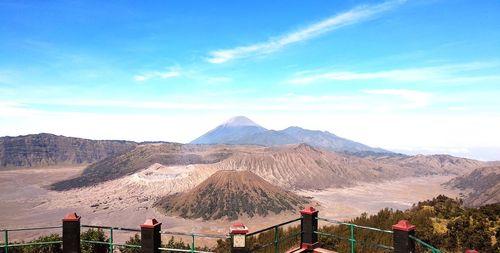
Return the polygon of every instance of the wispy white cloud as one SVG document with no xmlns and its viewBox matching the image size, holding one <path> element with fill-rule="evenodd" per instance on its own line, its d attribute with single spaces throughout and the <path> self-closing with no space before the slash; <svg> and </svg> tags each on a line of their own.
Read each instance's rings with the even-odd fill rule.
<svg viewBox="0 0 500 253">
<path fill-rule="evenodd" d="M 376 5 L 365 5 L 356 7 L 346 12 L 341 13 L 334 16 L 308 26 L 300 30 L 291 33 L 285 34 L 279 37 L 271 39 L 265 42 L 228 49 L 217 50 L 210 52 L 207 61 L 214 64 L 219 64 L 238 58 L 254 55 L 267 54 L 278 50 L 288 45 L 311 39 L 312 38 L 331 31 L 369 19 L 380 13 L 387 11 L 406 1 L 404 0 L 400 0 L 396 1 L 389 1 Z"/>
<path fill-rule="evenodd" d="M 177 77 L 181 75 L 180 70 L 177 68 L 172 68 L 167 71 L 156 71 L 135 75 L 133 78 L 134 80 L 139 82 L 146 81 L 152 79 L 167 79 Z"/>
<path fill-rule="evenodd" d="M 472 63 L 458 64 L 413 68 L 385 70 L 386 71 L 367 72 L 337 71 L 309 74 L 302 74 L 308 72 L 301 72 L 296 74 L 294 78 L 287 81 L 292 84 L 305 85 L 321 81 L 342 81 L 365 80 L 373 80 L 380 79 L 399 82 L 409 82 L 430 81 L 442 83 L 459 83 L 483 81 L 500 80 L 500 75 L 469 74 L 468 71 L 480 70 L 499 65 L 496 63 L 486 63 L 474 62 Z"/>
<path fill-rule="evenodd" d="M 402 89 L 375 89 L 373 90 L 364 90 L 363 92 L 367 94 L 378 95 L 382 95 L 395 96 L 400 97 L 412 103 L 410 105 L 405 107 L 419 108 L 427 106 L 431 103 L 431 99 L 432 95 L 431 93 L 414 90 Z"/>
</svg>

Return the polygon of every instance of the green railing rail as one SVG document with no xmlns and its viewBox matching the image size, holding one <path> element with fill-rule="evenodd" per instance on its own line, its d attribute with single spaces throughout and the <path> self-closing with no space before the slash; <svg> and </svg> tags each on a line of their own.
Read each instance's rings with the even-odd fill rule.
<svg viewBox="0 0 500 253">
<path fill-rule="evenodd" d="M 86 243 L 95 244 L 108 245 L 109 247 L 109 252 L 113 252 L 115 246 L 122 247 L 141 248 L 141 245 L 125 244 L 115 243 L 114 240 L 114 231 L 133 232 L 140 233 L 140 229 L 127 228 L 117 227 L 104 226 L 96 225 L 82 225 L 79 227 L 86 228 L 97 229 L 108 230 L 109 232 L 109 238 L 107 242 L 105 241 L 101 241 L 85 240 L 81 239 L 80 241 Z"/>
<path fill-rule="evenodd" d="M 379 248 L 383 250 L 395 250 L 392 246 L 374 243 L 366 241 L 358 240 L 355 237 L 355 229 L 362 229 L 389 234 L 393 234 L 393 231 L 359 225 L 335 220 L 317 217 L 316 219 L 319 221 L 323 221 L 339 225 L 347 226 L 349 228 L 349 232 L 350 236 L 348 237 L 323 232 L 319 231 L 313 231 L 320 236 L 327 236 L 337 238 L 343 240 L 349 241 L 350 245 L 351 253 L 355 253 L 355 245 L 358 244 L 368 246 L 368 247 Z"/>
<path fill-rule="evenodd" d="M 190 249 L 184 249 L 166 248 L 160 247 L 159 249 L 160 251 L 179 252 L 183 252 L 202 253 L 212 253 L 214 252 L 200 251 L 195 249 L 195 239 L 198 238 L 202 238 L 223 239 L 230 239 L 230 236 L 226 235 L 205 234 L 197 233 L 188 233 L 169 231 L 162 230 L 161 229 L 160 234 L 164 235 L 168 235 L 185 236 L 190 237 L 191 239 Z"/>
<path fill-rule="evenodd" d="M 302 234 L 302 230 L 301 229 L 298 233 L 294 233 L 290 235 L 283 237 L 279 238 L 279 228 L 292 223 L 303 220 L 302 219 L 302 217 L 291 220 L 272 226 L 253 232 L 246 235 L 248 239 L 248 237 L 258 235 L 264 232 L 274 230 L 274 241 L 262 245 L 258 245 L 258 247 L 252 247 L 249 252 L 255 252 L 266 248 L 270 246 L 274 245 L 275 249 L 275 253 L 279 252 L 280 243 L 287 241 L 298 236 Z"/>
<path fill-rule="evenodd" d="M 432 253 L 440 253 L 442 252 L 438 249 L 416 237 L 412 235 L 409 235 L 409 237 L 415 241 L 417 243 L 430 250 L 431 250 Z"/>
<path fill-rule="evenodd" d="M 9 241 L 9 232 L 24 231 L 42 230 L 49 229 L 55 229 L 62 228 L 62 226 L 49 226 L 45 227 L 38 227 L 22 228 L 6 229 L 0 230 L 2 232 L 3 236 L 3 249 L 5 253 L 8 253 L 10 247 L 14 247 L 29 246 L 36 245 L 40 246 L 41 245 L 62 244 L 62 241 L 54 241 L 40 242 L 18 243 L 10 244 Z"/>
</svg>

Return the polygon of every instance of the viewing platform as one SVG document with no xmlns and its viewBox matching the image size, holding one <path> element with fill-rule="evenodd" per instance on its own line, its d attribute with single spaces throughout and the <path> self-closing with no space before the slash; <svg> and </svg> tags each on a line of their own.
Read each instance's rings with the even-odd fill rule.
<svg viewBox="0 0 500 253">
<path fill-rule="evenodd" d="M 220 252 L 243 253 L 255 252 L 318 253 L 338 253 L 330 249 L 323 248 L 319 237 L 335 238 L 339 242 L 346 242 L 349 246 L 347 251 L 338 252 L 345 253 L 363 252 L 366 247 L 380 250 L 384 252 L 404 253 L 427 252 L 437 253 L 442 251 L 417 238 L 415 231 L 416 227 L 406 220 L 401 220 L 392 226 L 392 230 L 386 230 L 318 217 L 319 211 L 310 206 L 300 211 L 300 217 L 280 224 L 249 233 L 249 228 L 241 223 L 236 223 L 230 226 L 227 234 L 206 234 L 173 232 L 162 230 L 162 223 L 153 218 L 147 220 L 137 228 L 126 228 L 81 224 L 81 217 L 74 213 L 70 213 L 62 219 L 62 226 L 9 229 L 0 230 L 3 235 L 3 240 L 0 246 L 0 253 L 16 252 L 17 247 L 32 247 L 40 252 L 82 253 L 82 245 L 100 245 L 104 252 L 121 252 L 125 249 L 129 252 L 154 253 L 167 252 L 186 252 L 199 253 Z M 25 243 L 9 242 L 9 232 L 62 228 L 60 240 L 29 242 Z M 365 241 L 356 237 L 355 231 L 363 230 L 387 235 L 392 241 L 392 245 L 386 245 L 371 241 Z M 169 248 L 162 244 L 162 239 L 165 235 L 190 237 L 189 248 Z M 103 231 L 108 231 L 109 238 L 105 240 L 89 240 L 81 237 L 81 228 L 88 229 L 97 229 Z M 319 221 L 345 227 L 349 233 L 348 237 L 323 231 L 318 225 Z M 133 244 L 129 243 L 115 243 L 113 234 L 118 231 L 136 233 L 137 242 Z M 217 247 L 210 251 L 202 250 L 195 245 L 195 240 L 200 238 L 211 239 L 217 239 L 217 245 L 223 247 Z M 466 253 L 479 253 L 474 250 L 467 250 Z M 266 238 L 272 238 L 272 240 L 265 241 Z"/>
</svg>

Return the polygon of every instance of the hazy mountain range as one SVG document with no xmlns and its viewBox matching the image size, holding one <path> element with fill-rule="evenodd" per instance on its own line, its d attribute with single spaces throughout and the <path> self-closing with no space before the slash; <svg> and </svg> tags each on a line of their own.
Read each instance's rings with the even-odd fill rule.
<svg viewBox="0 0 500 253">
<path fill-rule="evenodd" d="M 319 148 L 332 151 L 339 152 L 362 155 L 373 154 L 392 154 L 394 153 L 380 148 L 373 148 L 358 142 L 339 137 L 326 131 L 309 130 L 294 126 L 281 130 L 269 130 L 257 124 L 251 120 L 243 116 L 238 116 L 232 118 L 201 136 L 191 142 L 191 144 L 242 144 L 251 145 L 274 146 L 290 144 L 297 144 L 304 143 Z"/>
<path fill-rule="evenodd" d="M 102 160 L 107 157 L 119 155 L 131 150 L 139 145 L 165 143 L 169 142 L 143 142 L 139 143 L 131 141 L 115 140 L 93 140 L 55 135 L 53 134 L 42 133 L 13 137 L 0 137 L 0 167 L 27 167 L 63 164 L 87 164 Z M 373 148 L 363 144 L 340 137 L 326 131 L 309 130 L 298 127 L 291 127 L 278 131 L 265 129 L 244 116 L 239 116 L 232 118 L 191 142 L 191 144 L 220 144 L 274 146 L 304 143 L 317 148 L 360 156 L 373 155 L 401 155 L 379 148 Z"/>
</svg>

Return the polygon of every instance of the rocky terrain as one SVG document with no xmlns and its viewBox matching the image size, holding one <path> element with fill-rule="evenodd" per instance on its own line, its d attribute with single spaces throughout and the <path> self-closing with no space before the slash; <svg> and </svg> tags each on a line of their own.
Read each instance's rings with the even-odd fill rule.
<svg viewBox="0 0 500 253">
<path fill-rule="evenodd" d="M 31 167 L 53 165 L 75 165 L 92 163 L 103 159 L 107 157 L 118 155 L 126 152 L 134 148 L 137 144 L 133 142 L 125 141 L 92 140 L 60 136 L 42 133 L 43 134 L 37 134 L 13 137 L 0 137 L 0 168 L 19 167 Z"/>
<path fill-rule="evenodd" d="M 378 182 L 400 178 L 431 175 L 458 175 L 469 172 L 478 167 L 484 166 L 484 162 L 448 156 L 395 157 L 391 156 L 381 157 L 359 157 L 317 149 L 306 144 L 292 145 L 254 149 L 250 152 L 239 152 L 220 162 L 212 165 L 224 170 L 249 170 L 268 181 L 287 189 L 319 189 L 352 186 L 362 182 Z"/>
<path fill-rule="evenodd" d="M 283 130 L 269 130 L 257 124 L 244 116 L 238 116 L 232 118 L 201 136 L 191 142 L 191 144 L 237 144 L 250 145 L 273 146 L 304 143 L 321 149 L 338 152 L 360 155 L 373 154 L 381 154 L 385 155 L 394 153 L 383 149 L 370 147 L 361 143 L 342 138 L 326 131 L 321 131 L 309 130 L 298 127 L 290 127 Z"/>
<path fill-rule="evenodd" d="M 230 220 L 234 220 L 243 215 L 254 216 L 265 216 L 271 213 L 278 214 L 285 211 L 297 211 L 304 206 L 308 201 L 304 198 L 273 185 L 249 171 L 218 171 L 190 191 L 173 195 L 166 196 L 158 200 L 155 205 L 168 213 L 191 219 L 201 218 L 205 220 L 227 218 Z"/>
<path fill-rule="evenodd" d="M 480 206 L 488 204 L 492 204 L 500 202 L 500 166 L 491 166 L 489 167 L 485 167 L 479 168 L 465 175 L 457 177 L 448 182 L 447 185 L 449 185 L 462 190 L 466 190 L 470 191 L 464 200 L 465 204 L 469 206 Z"/>
<path fill-rule="evenodd" d="M 110 180 L 121 178 L 147 168 L 154 164 L 159 164 L 167 166 L 201 164 L 216 163 L 226 158 L 231 155 L 233 151 L 223 147 L 208 147 L 170 143 L 166 144 L 153 144 L 141 145 L 126 153 L 116 156 L 108 158 L 93 164 L 86 168 L 81 175 L 75 178 L 59 182 L 52 185 L 51 188 L 55 190 L 65 190 L 75 188 L 95 185 Z"/>
<path fill-rule="evenodd" d="M 321 150 L 305 144 L 289 145 L 274 147 L 230 145 L 150 144 L 141 145 L 126 153 L 97 162 L 86 168 L 82 174 L 77 177 L 59 182 L 52 185 L 52 189 L 61 190 L 91 186 L 132 175 L 146 169 L 155 164 L 163 166 L 189 166 L 197 170 L 217 171 L 222 170 L 250 171 L 270 182 L 286 189 L 323 189 L 327 188 L 352 186 L 362 182 L 377 182 L 407 177 L 433 175 L 458 175 L 466 173 L 483 166 L 484 162 L 449 156 L 432 156 L 398 157 L 391 156 L 361 157 Z M 164 186 L 168 188 L 171 181 L 167 181 Z"/>
</svg>

